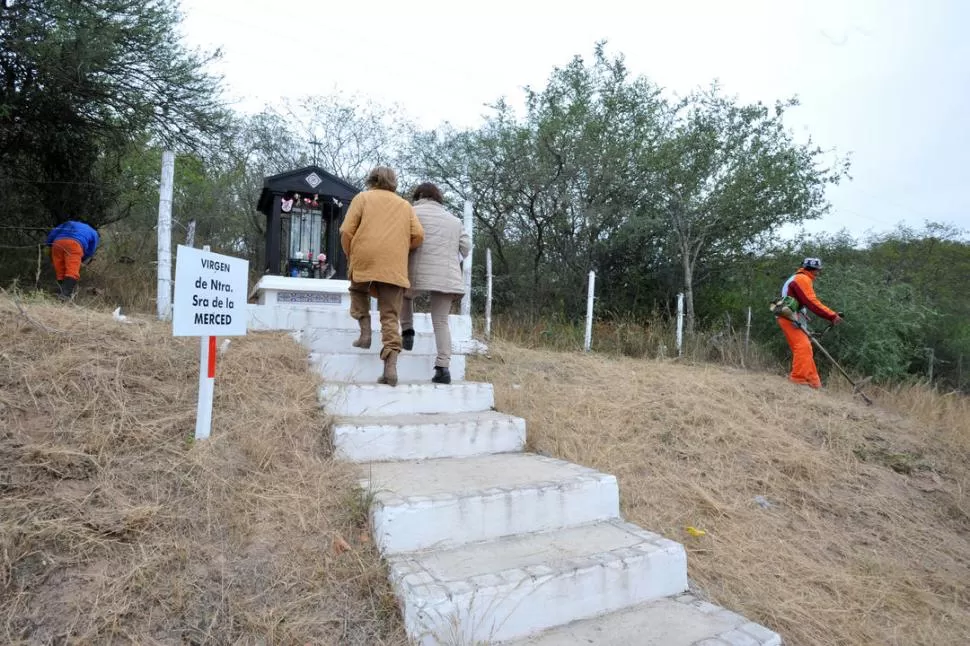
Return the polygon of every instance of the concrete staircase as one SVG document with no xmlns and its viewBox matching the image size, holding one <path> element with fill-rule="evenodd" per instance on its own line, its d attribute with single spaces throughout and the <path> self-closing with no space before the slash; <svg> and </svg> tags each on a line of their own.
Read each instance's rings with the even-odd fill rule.
<svg viewBox="0 0 970 646">
<path fill-rule="evenodd" d="M 360 464 L 361 485 L 370 502 L 375 542 L 388 563 L 392 584 L 401 605 L 408 634 L 416 644 L 464 646 L 479 644 L 637 646 L 774 646 L 782 643 L 778 635 L 740 616 L 688 595 L 686 552 L 681 545 L 621 519 L 616 477 L 556 459 L 525 453 L 525 420 L 495 411 L 491 384 L 464 382 L 464 355 L 453 357 L 452 375 L 458 381 L 447 387 L 430 383 L 435 352 L 428 315 L 417 315 L 415 352 L 402 354 L 399 364 L 403 383 L 395 388 L 374 384 L 381 369 L 378 335 L 370 351 L 352 349 L 355 323 L 345 314 L 331 314 L 298 318 L 305 323 L 295 335 L 308 347 L 312 363 L 326 381 L 320 392 L 321 405 L 334 417 L 333 440 L 338 457 Z M 467 348 L 471 338 L 468 317 L 452 317 L 457 352 Z"/>
</svg>

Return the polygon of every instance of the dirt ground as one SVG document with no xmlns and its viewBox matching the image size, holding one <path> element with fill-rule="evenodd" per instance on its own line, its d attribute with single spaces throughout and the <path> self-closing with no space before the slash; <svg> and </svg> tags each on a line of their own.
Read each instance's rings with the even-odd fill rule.
<svg viewBox="0 0 970 646">
<path fill-rule="evenodd" d="M 198 339 L 172 339 L 169 328 L 146 319 L 119 323 L 108 314 L 39 302 L 17 307 L 9 295 L 0 295 L 0 644 L 296 644 L 373 645 L 406 643 L 394 600 L 365 525 L 367 517 L 348 467 L 331 461 L 326 421 L 316 404 L 316 380 L 309 374 L 303 350 L 283 334 L 254 334 L 233 340 L 217 367 L 212 439 L 198 443 L 193 440 L 198 376 Z"/>
<path fill-rule="evenodd" d="M 784 378 L 716 367 L 525 349 L 499 342 L 492 344 L 490 357 L 471 360 L 468 379 L 494 382 L 498 409 L 526 418 L 530 449 L 616 474 L 620 484 L 623 514 L 634 522 L 687 545 L 691 581 L 713 600 L 779 631 L 790 646 L 864 645 L 897 646 L 970 642 L 970 402 L 917 387 L 875 393 L 876 405 L 869 409 L 838 389 L 819 392 L 789 384 Z M 690 535 L 688 526 L 705 532 L 700 536 Z"/>
</svg>

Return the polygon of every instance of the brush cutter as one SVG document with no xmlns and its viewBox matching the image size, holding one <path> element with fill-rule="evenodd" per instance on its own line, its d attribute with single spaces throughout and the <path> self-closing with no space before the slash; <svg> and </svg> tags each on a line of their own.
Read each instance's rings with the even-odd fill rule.
<svg viewBox="0 0 970 646">
<path fill-rule="evenodd" d="M 803 331 L 807 334 L 814 346 L 828 359 L 853 387 L 853 394 L 858 394 L 869 406 L 873 403 L 861 389 L 871 381 L 871 377 L 867 377 L 856 383 L 820 343 L 818 339 L 834 326 L 831 324 L 824 329 L 817 337 L 809 331 L 805 325 L 792 317 L 792 322 Z"/>
</svg>

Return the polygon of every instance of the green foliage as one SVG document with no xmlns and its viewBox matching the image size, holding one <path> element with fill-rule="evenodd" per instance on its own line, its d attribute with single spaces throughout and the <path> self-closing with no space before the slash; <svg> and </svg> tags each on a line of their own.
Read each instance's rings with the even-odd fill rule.
<svg viewBox="0 0 970 646">
<path fill-rule="evenodd" d="M 885 281 L 879 268 L 864 264 L 829 263 L 819 279 L 819 292 L 833 308 L 846 313 L 845 323 L 828 333 L 824 338 L 827 349 L 849 366 L 878 380 L 900 379 L 906 375 L 916 359 L 922 354 L 925 341 L 921 333 L 933 325 L 938 315 L 931 307 L 931 302 L 911 284 Z"/>
<path fill-rule="evenodd" d="M 528 305 L 534 313 L 582 313 L 583 288 L 588 270 L 596 268 L 603 288 L 601 303 L 611 311 L 647 312 L 669 303 L 675 292 L 685 289 L 689 328 L 694 318 L 693 287 L 709 278 L 705 267 L 727 260 L 784 224 L 816 217 L 826 210 L 824 187 L 841 179 L 847 167 L 827 168 L 819 147 L 795 142 L 783 125 L 784 114 L 795 102 L 746 105 L 722 94 L 717 85 L 674 102 L 645 78 L 631 76 L 621 57 L 610 58 L 601 42 L 589 63 L 577 55 L 567 66 L 554 69 L 544 89 L 526 89 L 526 112 L 520 119 L 506 101 L 498 101 L 481 129 L 459 132 L 447 130 L 418 136 L 412 155 L 414 169 L 452 189 L 456 197 L 473 198 L 480 242 L 493 247 L 500 271 L 508 276 L 514 293 L 529 291 Z"/>
<path fill-rule="evenodd" d="M 0 216 L 6 224 L 46 226 L 73 216 L 104 224 L 127 216 L 122 195 L 133 189 L 124 168 L 126 158 L 148 140 L 171 147 L 199 149 L 208 135 L 224 127 L 224 113 L 219 104 L 218 81 L 202 71 L 212 57 L 189 52 L 180 43 L 177 32 L 179 20 L 176 0 L 40 0 L 31 2 L 4 3 L 0 10 L 0 195 Z"/>
<path fill-rule="evenodd" d="M 798 102 L 777 103 L 772 109 L 760 103 L 744 105 L 722 94 L 716 85 L 705 91 L 694 93 L 670 109 L 668 122 L 658 142 L 656 153 L 649 158 L 647 169 L 649 216 L 670 235 L 670 245 L 682 269 L 687 328 L 692 330 L 695 318 L 693 292 L 699 261 L 709 265 L 740 254 L 753 243 L 773 234 L 780 226 L 818 217 L 829 209 L 824 192 L 827 185 L 837 183 L 847 170 L 847 162 L 832 170 L 820 162 L 824 151 L 812 144 L 797 144 L 784 126 L 784 112 Z"/>
<path fill-rule="evenodd" d="M 771 350 L 776 360 L 787 356 L 787 346 L 766 305 L 805 255 L 822 256 L 827 268 L 816 286 L 822 300 L 847 314 L 847 324 L 825 335 L 825 344 L 848 368 L 884 379 L 933 374 L 934 379 L 965 387 L 970 381 L 970 301 L 961 294 L 970 271 L 970 248 L 964 232 L 931 222 L 923 230 L 901 229 L 860 241 L 842 233 L 777 240 L 778 227 L 818 217 L 829 209 L 824 190 L 847 175 L 848 162 L 834 159 L 810 141 L 797 141 L 783 123 L 796 101 L 746 104 L 713 86 L 676 100 L 646 78 L 636 76 L 600 42 L 589 60 L 579 56 L 553 70 L 543 88 L 526 88 L 524 111 L 499 98 L 479 128 L 419 130 L 396 109 L 341 95 L 306 97 L 251 116 L 225 114 L 219 105 L 218 81 L 203 71 L 213 57 L 184 50 L 177 37 L 176 0 L 44 0 L 0 4 L 0 247 L 4 247 L 0 281 L 17 275 L 33 284 L 38 242 L 53 222 L 78 215 L 104 225 L 110 261 L 138 265 L 127 274 L 145 276 L 154 254 L 161 150 L 178 148 L 173 209 L 174 242 L 182 242 L 194 221 L 196 242 L 258 262 L 263 250 L 265 221 L 254 209 L 264 177 L 314 162 L 357 185 L 376 163 L 398 168 L 402 194 L 419 181 L 436 181 L 456 214 L 467 197 L 474 201 L 476 226 L 475 301 L 481 304 L 485 247 L 494 254 L 494 313 L 530 322 L 535 334 L 573 340 L 585 307 L 587 272 L 597 271 L 596 314 L 621 351 L 640 355 L 672 353 L 670 320 L 678 292 L 686 294 L 690 357 L 740 356 L 748 310 L 752 308 L 751 343 Z"/>
<path fill-rule="evenodd" d="M 526 113 L 520 118 L 504 99 L 497 102 L 482 128 L 470 131 L 443 130 L 418 134 L 409 153 L 411 172 L 449 188 L 455 207 L 460 198 L 470 197 L 474 201 L 479 244 L 490 246 L 495 254 L 497 274 L 506 276 L 506 288 L 518 296 L 516 307 L 526 307 L 532 312 L 567 312 L 571 316 L 581 309 L 587 271 L 611 263 L 614 237 L 620 235 L 641 194 L 639 170 L 655 136 L 661 103 L 658 88 L 644 79 L 632 79 L 621 58 L 609 59 L 601 45 L 590 63 L 577 56 L 567 66 L 554 69 L 544 90 L 526 89 Z"/>
</svg>

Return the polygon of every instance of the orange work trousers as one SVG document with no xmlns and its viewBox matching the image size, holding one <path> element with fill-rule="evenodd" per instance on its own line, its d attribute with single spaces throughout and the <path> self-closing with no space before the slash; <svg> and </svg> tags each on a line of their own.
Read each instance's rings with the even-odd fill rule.
<svg viewBox="0 0 970 646">
<path fill-rule="evenodd" d="M 83 248 L 78 241 L 68 238 L 59 238 L 52 243 L 51 250 L 51 257 L 57 280 L 61 281 L 68 277 L 79 281 L 83 255 Z"/>
<path fill-rule="evenodd" d="M 798 327 L 790 320 L 778 316 L 777 320 L 785 336 L 792 353 L 792 368 L 789 378 L 792 383 L 808 385 L 813 388 L 821 388 L 821 382 L 814 359 L 812 343 L 807 333 Z"/>
</svg>

